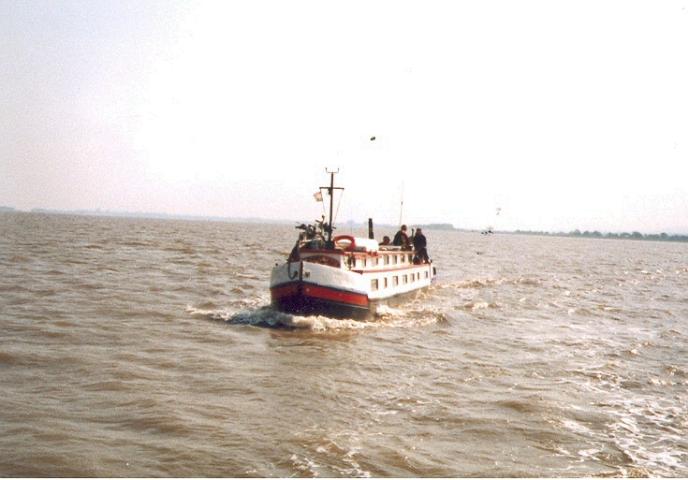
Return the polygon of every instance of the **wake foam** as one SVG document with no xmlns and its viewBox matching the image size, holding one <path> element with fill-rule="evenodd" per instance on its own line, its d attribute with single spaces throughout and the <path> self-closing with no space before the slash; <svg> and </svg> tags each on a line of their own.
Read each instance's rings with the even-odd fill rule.
<svg viewBox="0 0 688 480">
<path fill-rule="evenodd" d="M 284 313 L 267 306 L 249 310 L 234 311 L 227 309 L 215 309 L 211 310 L 187 306 L 186 311 L 193 316 L 204 317 L 210 320 L 221 321 L 237 325 L 248 325 L 271 328 L 278 328 L 301 329 L 316 331 L 349 330 L 360 330 L 374 326 L 374 322 L 359 321 L 350 319 L 337 319 L 319 315 L 307 316 L 301 316 Z"/>
<path fill-rule="evenodd" d="M 281 328 L 306 330 L 316 332 L 349 331 L 359 331 L 383 328 L 409 328 L 448 322 L 448 318 L 442 313 L 434 309 L 422 308 L 411 308 L 407 309 L 395 308 L 385 305 L 379 305 L 374 316 L 367 320 L 340 319 L 319 315 L 292 315 L 275 310 L 269 306 L 265 306 L 253 309 L 234 310 L 226 308 L 198 308 L 187 304 L 186 311 L 192 316 L 205 318 L 209 320 L 220 321 L 236 325 L 248 325 L 269 328 Z"/>
</svg>

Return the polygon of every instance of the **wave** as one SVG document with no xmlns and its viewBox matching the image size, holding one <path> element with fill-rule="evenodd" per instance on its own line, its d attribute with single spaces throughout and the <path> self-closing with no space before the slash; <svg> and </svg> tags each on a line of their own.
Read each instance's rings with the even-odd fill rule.
<svg viewBox="0 0 688 480">
<path fill-rule="evenodd" d="M 463 305 L 459 307 L 454 307 L 457 309 L 461 309 L 473 311 L 481 310 L 486 309 L 492 309 L 499 308 L 499 306 L 496 302 L 478 301 L 474 301 L 472 302 L 468 302 Z"/>
<path fill-rule="evenodd" d="M 482 279 L 470 279 L 436 285 L 440 289 L 478 289 L 504 285 L 515 285 L 538 286 L 542 286 L 542 280 L 537 278 L 523 277 L 516 278 L 500 278 L 494 279 L 490 278 Z"/>
</svg>

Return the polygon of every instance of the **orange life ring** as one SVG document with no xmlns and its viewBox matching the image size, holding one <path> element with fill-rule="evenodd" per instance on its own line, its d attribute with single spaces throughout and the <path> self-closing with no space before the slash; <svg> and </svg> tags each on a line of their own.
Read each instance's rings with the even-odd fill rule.
<svg viewBox="0 0 688 480">
<path fill-rule="evenodd" d="M 352 251 L 354 250 L 356 246 L 355 239 L 353 236 L 349 235 L 338 235 L 333 238 L 333 243 L 337 246 L 338 242 L 342 240 L 350 242 L 349 243 L 349 245 L 345 247 L 339 247 L 346 251 Z"/>
</svg>

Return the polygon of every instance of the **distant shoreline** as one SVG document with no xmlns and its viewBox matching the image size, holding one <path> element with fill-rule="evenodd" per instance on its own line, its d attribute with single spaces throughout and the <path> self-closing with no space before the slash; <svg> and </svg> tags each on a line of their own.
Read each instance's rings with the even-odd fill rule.
<svg viewBox="0 0 688 480">
<path fill-rule="evenodd" d="M 634 240 L 664 241 L 681 242 L 688 242 L 688 235 L 660 233 L 661 234 L 645 234 L 635 231 L 630 233 L 626 232 L 617 233 L 611 232 L 604 233 L 597 231 L 582 231 L 576 230 L 569 232 L 553 232 L 516 230 L 512 232 L 497 232 L 495 233 L 525 235 L 548 236 L 562 237 L 585 238 L 611 239 Z"/>
<path fill-rule="evenodd" d="M 198 221 L 214 221 L 244 223 L 261 223 L 284 224 L 292 224 L 297 221 L 285 220 L 274 220 L 255 217 L 231 217 L 200 215 L 172 214 L 152 212 L 137 212 L 94 210 L 58 210 L 38 208 L 34 208 L 29 211 L 11 210 L 17 213 L 31 213 L 44 214 L 65 215 L 88 216 L 118 218 L 143 219 L 179 220 Z"/>
<path fill-rule="evenodd" d="M 133 212 L 90 210 L 58 210 L 39 208 L 35 208 L 28 211 L 19 210 L 12 207 L 0 206 L 0 213 L 27 213 L 86 216 L 139 219 L 185 220 L 190 221 L 212 221 L 242 223 L 262 223 L 280 225 L 288 225 L 302 223 L 302 220 L 285 220 L 267 219 L 255 217 L 232 217 L 197 215 L 172 214 L 151 212 Z M 581 231 L 577 229 L 569 232 L 555 232 L 524 230 L 517 229 L 513 231 L 497 230 L 487 232 L 475 229 L 456 228 L 451 223 L 430 223 L 414 225 L 413 227 L 433 231 L 450 231 L 471 233 L 545 236 L 583 238 L 638 240 L 682 242 L 688 242 L 688 234 L 677 234 L 657 233 L 644 234 L 637 231 L 629 232 L 617 232 Z M 365 227 L 367 222 L 343 221 L 340 225 Z M 394 225 L 383 224 L 376 224 L 375 228 L 398 228 Z"/>
</svg>

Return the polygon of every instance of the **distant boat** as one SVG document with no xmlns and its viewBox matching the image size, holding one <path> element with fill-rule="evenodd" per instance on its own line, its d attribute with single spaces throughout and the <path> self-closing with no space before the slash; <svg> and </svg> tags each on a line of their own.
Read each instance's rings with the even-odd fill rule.
<svg viewBox="0 0 688 480">
<path fill-rule="evenodd" d="M 481 234 L 484 235 L 489 235 L 494 233 L 493 227 L 492 226 L 488 226 L 485 230 L 481 231 Z M 500 208 L 502 207 L 497 207 L 495 216 L 498 217 L 500 214 L 502 209 Z"/>
<path fill-rule="evenodd" d="M 436 269 L 432 262 L 420 263 L 412 249 L 403 249 L 399 246 L 381 245 L 372 238 L 372 220 L 369 225 L 369 239 L 347 235 L 333 235 L 332 215 L 334 190 L 343 189 L 334 185 L 334 172 L 327 172 L 331 175 L 329 187 L 320 187 L 330 194 L 330 209 L 329 222 L 318 221 L 313 225 L 301 225 L 295 228 L 302 230 L 287 260 L 272 269 L 270 284 L 271 299 L 274 308 L 285 312 L 299 314 L 321 314 L 334 317 L 363 319 L 374 312 L 376 306 L 388 299 L 410 293 L 429 286 L 436 277 Z"/>
</svg>

